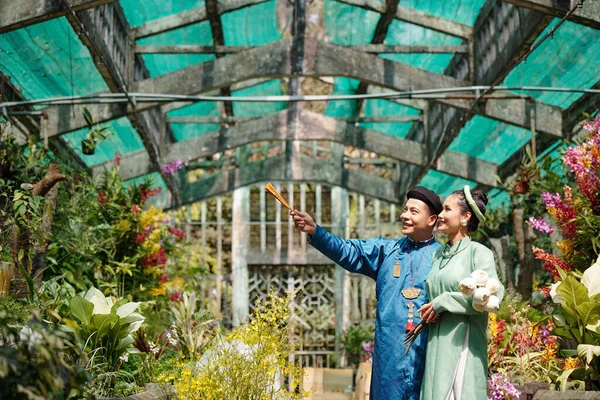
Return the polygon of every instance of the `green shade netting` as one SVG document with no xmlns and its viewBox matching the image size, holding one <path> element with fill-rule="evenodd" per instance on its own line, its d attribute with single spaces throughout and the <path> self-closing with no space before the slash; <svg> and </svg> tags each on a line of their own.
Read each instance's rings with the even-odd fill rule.
<svg viewBox="0 0 600 400">
<path fill-rule="evenodd" d="M 121 0 L 120 2 L 130 26 L 138 26 L 148 22 L 199 7 L 204 7 L 204 1 L 194 0 L 169 1 L 159 0 Z M 138 40 L 136 44 L 143 45 L 213 45 L 210 25 L 208 20 L 195 24 Z M 210 54 L 144 54 L 143 57 L 151 77 L 167 74 L 190 66 L 216 59 L 214 55 Z"/>
<path fill-rule="evenodd" d="M 399 4 L 400 6 L 417 10 L 439 17 L 460 23 L 469 26 L 473 26 L 482 6 L 485 4 L 485 0 L 470 0 L 450 1 L 430 0 L 402 0 Z"/>
<path fill-rule="evenodd" d="M 82 43 L 79 38 L 65 18 L 58 18 L 0 35 L 0 71 L 10 77 L 12 83 L 21 90 L 24 96 L 29 99 L 37 99 L 58 96 L 84 95 L 109 89 L 98 71 L 88 50 Z"/>
<path fill-rule="evenodd" d="M 250 102 L 233 102 L 234 115 L 242 117 L 258 117 L 276 113 L 286 108 L 287 104 L 284 102 L 264 102 L 260 103 Z M 248 96 L 275 96 L 282 95 L 280 80 L 273 80 L 256 85 L 251 87 L 236 91 L 231 94 L 235 97 Z"/>
<path fill-rule="evenodd" d="M 105 126 L 114 133 L 96 147 L 94 155 L 84 155 L 81 151 L 81 140 L 86 138 L 89 130 L 87 128 L 68 133 L 62 136 L 66 141 L 69 147 L 83 160 L 86 165 L 91 166 L 102 163 L 115 158 L 116 153 L 120 152 L 123 157 L 132 152 L 145 149 L 143 143 L 137 132 L 132 126 L 130 122 L 127 118 L 122 118 L 100 125 Z"/>
<path fill-rule="evenodd" d="M 277 1 L 273 0 L 223 14 L 221 17 L 223 28 L 225 46 L 258 46 L 272 42 L 281 39 L 281 34 L 277 26 L 277 20 L 276 16 L 277 6 Z"/>
<path fill-rule="evenodd" d="M 394 20 L 390 25 L 385 40 L 385 44 L 390 45 L 438 45 L 443 46 L 459 45 L 462 43 L 462 39 L 451 36 L 405 22 Z M 401 63 L 413 66 L 426 71 L 442 74 L 455 54 L 414 54 L 381 54 L 380 57 Z"/>
<path fill-rule="evenodd" d="M 459 134 L 448 149 L 455 151 L 494 163 L 500 164 L 507 160 L 514 152 L 518 150 L 532 138 L 529 130 L 502 123 L 480 116 L 474 116 L 461 130 Z"/>
<path fill-rule="evenodd" d="M 371 100 L 366 100 L 364 107 L 364 117 L 399 116 L 414 116 L 420 114 L 420 110 L 409 107 L 388 100 L 375 99 Z M 385 133 L 398 137 L 404 137 L 408 132 L 413 122 L 390 122 L 367 122 L 358 124 L 362 127 Z"/>
<path fill-rule="evenodd" d="M 420 182 L 420 184 L 434 191 L 440 196 L 444 198 L 450 195 L 453 191 L 461 189 L 468 183 L 472 189 L 477 185 L 473 182 L 465 179 L 459 178 L 434 170 L 429 170 Z"/>
<path fill-rule="evenodd" d="M 341 118 L 348 118 L 352 117 L 356 114 L 357 102 L 354 100 L 345 100 L 341 101 L 329 101 L 326 108 L 324 111 L 325 116 Z M 332 95 L 356 94 L 360 83 L 360 81 L 353 79 L 340 77 L 334 79 L 334 85 Z"/>
<path fill-rule="evenodd" d="M 210 123 L 202 124 L 187 124 L 171 123 L 170 126 L 176 141 L 180 141 L 190 139 L 208 132 L 219 131 L 219 124 Z M 220 116 L 218 105 L 214 102 L 199 102 L 186 107 L 174 110 L 168 113 L 168 117 L 186 117 L 195 116 L 216 117 Z"/>
<path fill-rule="evenodd" d="M 571 22 L 565 21 L 554 34 L 554 36 L 547 39 L 522 63 L 517 66 L 506 78 L 502 84 L 508 86 L 528 86 L 565 87 L 588 89 L 600 81 L 600 31 Z M 538 92 L 523 92 L 538 100 L 564 109 L 568 107 L 583 94 L 580 93 Z M 553 28 L 559 20 L 555 18 L 540 36 L 538 40 Z"/>
</svg>

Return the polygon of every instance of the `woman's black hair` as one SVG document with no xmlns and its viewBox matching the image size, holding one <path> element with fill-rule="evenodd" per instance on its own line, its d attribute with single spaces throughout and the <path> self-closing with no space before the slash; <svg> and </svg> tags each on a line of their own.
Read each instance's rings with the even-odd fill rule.
<svg viewBox="0 0 600 400">
<path fill-rule="evenodd" d="M 471 212 L 471 218 L 468 223 L 467 228 L 468 232 L 472 232 L 477 230 L 480 222 L 479 220 L 466 200 L 465 195 L 463 190 L 457 190 L 451 194 L 457 196 L 457 202 L 460 208 L 462 213 Z M 487 195 L 481 190 L 476 189 L 471 191 L 472 197 L 479 209 L 484 216 L 486 213 L 486 206 L 488 202 Z"/>
</svg>

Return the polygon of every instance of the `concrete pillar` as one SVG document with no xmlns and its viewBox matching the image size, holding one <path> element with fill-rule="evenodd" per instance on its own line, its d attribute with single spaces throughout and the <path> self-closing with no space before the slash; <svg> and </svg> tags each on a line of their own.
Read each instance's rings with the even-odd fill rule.
<svg viewBox="0 0 600 400">
<path fill-rule="evenodd" d="M 248 321 L 249 315 L 249 279 L 247 259 L 250 241 L 250 191 L 249 187 L 243 187 L 233 191 L 232 218 L 232 311 L 233 325 L 237 326 Z"/>
</svg>

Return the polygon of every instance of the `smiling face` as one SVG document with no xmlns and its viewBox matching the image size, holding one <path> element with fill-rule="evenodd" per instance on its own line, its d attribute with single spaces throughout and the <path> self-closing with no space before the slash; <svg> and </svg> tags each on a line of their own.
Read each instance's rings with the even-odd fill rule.
<svg viewBox="0 0 600 400">
<path fill-rule="evenodd" d="M 418 241 L 430 239 L 436 220 L 436 215 L 432 214 L 427 204 L 420 200 L 412 198 L 409 198 L 406 203 L 403 211 L 400 217 L 400 221 L 402 224 L 402 233 L 407 236 Z"/>
<path fill-rule="evenodd" d="M 463 213 L 459 205 L 457 195 L 452 194 L 444 202 L 443 209 L 439 216 L 438 223 L 438 230 L 451 236 L 457 234 L 462 227 L 461 224 L 461 220 L 469 220 L 471 216 L 470 212 Z"/>
</svg>

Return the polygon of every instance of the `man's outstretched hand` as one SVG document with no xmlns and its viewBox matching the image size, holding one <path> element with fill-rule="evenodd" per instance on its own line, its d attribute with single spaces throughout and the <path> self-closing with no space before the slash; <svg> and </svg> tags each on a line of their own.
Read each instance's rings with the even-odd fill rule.
<svg viewBox="0 0 600 400">
<path fill-rule="evenodd" d="M 308 234 L 312 236 L 316 230 L 316 224 L 311 216 L 307 213 L 296 210 L 290 211 L 290 215 L 294 220 L 294 224 L 297 230 Z"/>
</svg>

